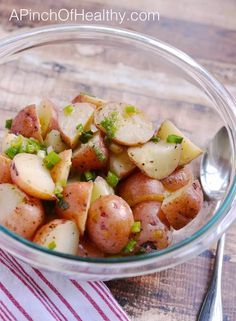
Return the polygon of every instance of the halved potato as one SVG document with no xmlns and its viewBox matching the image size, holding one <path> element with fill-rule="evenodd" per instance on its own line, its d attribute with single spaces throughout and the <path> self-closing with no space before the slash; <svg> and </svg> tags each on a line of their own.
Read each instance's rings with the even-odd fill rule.
<svg viewBox="0 0 236 321">
<path fill-rule="evenodd" d="M 90 170 L 101 169 L 105 167 L 106 167 L 108 160 L 108 151 L 105 145 L 102 137 L 100 133 L 98 131 L 86 144 L 82 144 L 73 152 L 72 163 L 72 167 L 77 170 L 81 172 L 87 171 Z"/>
<path fill-rule="evenodd" d="M 137 167 L 141 170 L 148 176 L 152 178 L 158 179 L 162 179 L 166 177 L 172 173 L 178 166 L 181 154 L 181 144 L 172 144 L 161 141 L 157 143 L 149 142 L 141 146 L 128 148 L 128 154 L 131 160 L 135 163 Z"/>
<path fill-rule="evenodd" d="M 57 204 L 56 210 L 59 217 L 66 219 L 70 219 L 75 221 L 79 230 L 80 234 L 83 235 L 85 230 L 86 222 L 87 220 L 88 210 L 90 206 L 91 198 L 93 187 L 93 182 L 75 182 L 69 184 L 64 188 L 63 193 L 63 199 L 68 206 L 66 209 L 59 206 L 61 204 Z"/>
<path fill-rule="evenodd" d="M 93 117 L 94 111 L 94 105 L 87 103 L 77 103 L 72 105 L 71 104 L 73 111 L 70 113 L 65 113 L 64 110 L 59 113 L 59 119 L 58 117 L 59 125 L 59 130 L 61 134 L 64 141 L 72 148 L 74 148 L 77 144 L 79 140 L 79 137 L 81 133 L 76 127 L 81 124 L 86 131 L 89 127 Z"/>
<path fill-rule="evenodd" d="M 75 97 L 72 101 L 73 105 L 75 103 L 84 103 L 84 102 L 92 104 L 96 106 L 97 107 L 99 107 L 105 104 L 107 101 L 104 100 L 94 96 L 92 96 L 88 94 L 84 93 L 80 93 L 79 95 Z"/>
<path fill-rule="evenodd" d="M 146 201 L 159 201 L 159 202 L 163 201 L 165 192 L 163 186 L 161 182 L 155 179 L 153 179 L 140 172 L 139 172 L 132 175 L 125 180 L 119 184 L 118 193 L 131 207 L 141 202 Z"/>
<path fill-rule="evenodd" d="M 41 133 L 43 138 L 45 138 L 47 134 L 48 133 L 52 130 L 54 129 L 58 129 L 58 118 L 55 106 L 54 105 L 49 99 L 45 99 L 41 101 L 37 109 L 38 114 L 41 127 Z"/>
<path fill-rule="evenodd" d="M 47 135 L 45 139 L 44 143 L 47 147 L 51 146 L 56 153 L 59 153 L 67 149 L 67 148 L 66 144 L 62 141 L 60 132 L 57 130 L 51 130 Z"/>
<path fill-rule="evenodd" d="M 141 223 L 141 228 L 140 232 L 134 235 L 134 239 L 137 241 L 137 245 L 142 248 L 148 252 L 149 251 L 148 246 L 151 246 L 151 249 L 162 249 L 168 247 L 171 241 L 172 237 L 171 233 L 167 227 L 163 224 L 159 216 L 161 209 L 161 203 L 154 201 L 149 201 L 147 202 L 143 202 L 136 205 L 133 209 L 134 220 Z"/>
<path fill-rule="evenodd" d="M 4 155 L 5 151 L 10 147 L 11 147 L 11 143 L 17 138 L 17 135 L 11 133 L 7 133 L 3 138 L 1 144 L 1 150 Z"/>
<path fill-rule="evenodd" d="M 76 225 L 73 221 L 61 219 L 56 219 L 41 227 L 36 234 L 34 238 L 33 242 L 54 251 L 61 252 L 69 254 L 76 255 L 77 253 L 79 241 L 79 232 Z"/>
<path fill-rule="evenodd" d="M 109 185 L 105 179 L 99 176 L 97 176 L 94 182 L 93 187 L 92 195 L 91 200 L 91 204 L 97 199 L 101 197 L 102 196 L 114 194 L 114 192 L 113 188 Z"/>
<path fill-rule="evenodd" d="M 3 155 L 0 154 L 0 184 L 5 183 L 12 183 L 10 170 L 11 160 Z"/>
<path fill-rule="evenodd" d="M 199 181 L 195 180 L 190 186 L 186 186 L 180 189 L 166 197 L 163 202 L 161 208 L 169 222 L 172 227 L 177 230 L 182 228 L 196 217 L 202 206 L 203 202 L 203 195 L 201 187 Z"/>
<path fill-rule="evenodd" d="M 44 210 L 41 203 L 38 199 L 28 196 L 14 185 L 10 184 L 0 184 L 0 224 L 6 227 L 12 231 L 27 239 L 31 239 L 35 233 L 38 227 L 43 223 L 44 217 Z"/>
<path fill-rule="evenodd" d="M 95 114 L 95 123 L 102 131 L 106 133 L 109 138 L 122 145 L 133 146 L 133 145 L 142 144 L 148 141 L 154 134 L 154 130 L 152 122 L 148 120 L 145 114 L 133 106 L 128 105 L 124 103 L 110 102 L 96 109 Z M 133 110 L 133 112 L 127 112 L 128 109 Z"/>
<path fill-rule="evenodd" d="M 204 152 L 186 137 L 171 121 L 167 120 L 165 120 L 161 125 L 159 129 L 157 134 L 161 139 L 166 140 L 168 136 L 173 134 L 176 135 L 183 137 L 182 146 L 182 151 L 179 163 L 180 166 L 190 163 L 191 161 L 199 156 Z"/>
<path fill-rule="evenodd" d="M 49 170 L 45 167 L 43 163 L 43 159 L 36 155 L 24 153 L 20 153 L 15 156 L 12 162 L 11 167 L 11 177 L 13 182 L 26 193 L 37 198 L 47 200 L 54 200 L 55 198 L 54 191 L 55 187 L 55 183 L 54 183 Z"/>
<path fill-rule="evenodd" d="M 118 154 L 110 153 L 109 164 L 109 169 L 120 179 L 121 179 L 128 175 L 136 168 L 135 164 L 131 161 L 129 157 L 126 149 L 124 149 L 124 151 L 122 153 Z"/>
<path fill-rule="evenodd" d="M 193 174 L 189 166 L 187 164 L 186 166 L 179 168 L 178 167 L 175 171 L 165 178 L 161 180 L 162 183 L 167 190 L 173 192 L 183 187 L 184 186 L 189 184 L 193 182 L 194 178 Z"/>
<path fill-rule="evenodd" d="M 43 142 L 43 138 L 42 138 L 40 122 L 38 117 L 37 110 L 35 105 L 29 105 L 20 111 L 13 120 L 12 124 L 11 131 L 14 134 L 20 134 L 28 138 L 34 138 L 40 142 L 41 143 Z"/>
<path fill-rule="evenodd" d="M 72 150 L 70 149 L 71 150 L 66 150 L 60 153 L 59 156 L 61 159 L 61 161 L 54 166 L 51 171 L 51 175 L 53 179 L 54 182 L 62 185 L 62 186 L 66 185 L 70 171 L 71 165 Z"/>
</svg>

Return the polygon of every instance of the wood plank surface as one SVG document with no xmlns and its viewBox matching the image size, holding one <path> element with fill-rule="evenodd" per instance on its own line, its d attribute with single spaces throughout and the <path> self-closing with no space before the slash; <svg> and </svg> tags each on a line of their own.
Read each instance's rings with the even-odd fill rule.
<svg viewBox="0 0 236 321">
<path fill-rule="evenodd" d="M 69 0 L 49 0 L 42 2 L 30 0 L 10 0 L 6 1 L 0 0 L 0 36 L 5 36 L 13 32 L 56 22 L 33 22 L 26 19 L 22 21 L 9 21 L 10 14 L 13 9 L 29 8 L 40 11 L 76 8 L 94 12 L 99 10 L 111 8 L 129 13 L 133 11 L 158 11 L 160 15 L 160 21 L 138 22 L 125 21 L 121 26 L 113 21 L 106 23 L 113 26 L 123 27 L 156 37 L 173 45 L 189 54 L 206 67 L 236 98 L 236 0 L 201 0 L 197 1 L 191 0 L 167 1 L 157 0 L 135 0 L 131 1 L 123 0 L 118 1 L 110 0 L 79 1 Z M 214 246 L 202 254 L 186 263 L 172 269 L 151 275 L 106 282 L 114 295 L 130 316 L 133 321 L 195 321 L 208 284 L 210 280 L 214 258 Z M 41 71 L 36 67 L 42 63 L 38 60 L 29 63 L 34 66 L 33 75 L 26 64 L 7 66 L 2 71 L 0 86 L 0 129 L 3 128 L 3 118 L 10 117 L 27 101 L 29 95 L 34 99 L 45 91 L 50 92 L 52 96 L 58 96 L 57 83 L 64 87 L 64 91 L 59 93 L 58 100 L 65 100 L 76 92 L 76 80 L 80 83 L 82 89 L 87 92 L 90 88 L 83 75 L 83 64 L 87 65 L 88 51 L 84 56 L 79 52 L 71 52 L 65 48 L 68 59 L 57 64 L 52 62 L 57 59 L 57 52 L 49 53 L 50 60 Z M 236 223 L 227 232 L 223 279 L 223 295 L 224 321 L 236 321 Z M 112 79 L 96 78 L 104 67 L 98 59 L 91 69 L 91 86 L 95 92 L 104 95 L 106 91 L 106 82 Z M 109 94 L 113 97 L 119 97 L 135 99 L 140 83 L 134 81 L 132 88 L 127 89 L 127 80 L 123 79 L 123 85 L 113 87 Z M 174 98 L 183 104 L 177 95 L 180 90 L 167 78 L 166 83 L 169 87 L 168 96 L 160 90 L 159 97 L 161 102 L 170 108 Z M 83 57 L 81 63 L 81 69 L 75 81 L 71 80 L 69 66 L 78 56 Z M 187 88 L 185 93 L 189 93 L 188 104 L 204 104 L 200 96 L 192 94 L 191 88 Z M 154 90 L 151 86 L 146 94 L 139 97 L 144 106 L 148 100 L 155 104 L 156 100 L 151 101 Z M 32 78 L 42 86 L 36 89 L 28 80 Z M 148 78 L 144 70 L 142 74 L 143 79 Z M 92 79 L 99 79 L 99 83 L 92 82 Z M 55 80 L 50 75 L 56 76 Z"/>
</svg>

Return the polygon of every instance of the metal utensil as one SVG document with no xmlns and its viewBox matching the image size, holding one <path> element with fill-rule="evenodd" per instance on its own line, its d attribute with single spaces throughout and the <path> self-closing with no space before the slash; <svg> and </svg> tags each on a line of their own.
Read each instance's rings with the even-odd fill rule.
<svg viewBox="0 0 236 321">
<path fill-rule="evenodd" d="M 207 150 L 204 154 L 202 159 L 200 173 L 200 180 L 206 197 L 211 200 L 219 200 L 226 191 L 230 177 L 231 153 L 228 133 L 225 127 L 222 127 L 211 141 Z M 221 292 L 221 280 L 223 260 L 224 255 L 225 233 L 218 242 L 216 251 L 214 268 L 212 278 L 198 317 L 198 321 L 223 321 L 223 314 Z"/>
</svg>

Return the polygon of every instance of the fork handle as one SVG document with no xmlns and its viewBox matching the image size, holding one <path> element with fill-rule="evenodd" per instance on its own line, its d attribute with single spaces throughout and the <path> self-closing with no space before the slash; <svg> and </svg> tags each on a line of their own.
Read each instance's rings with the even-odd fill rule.
<svg viewBox="0 0 236 321">
<path fill-rule="evenodd" d="M 210 285 L 204 300 L 198 317 L 198 321 L 223 321 L 222 299 L 221 298 L 221 282 L 222 268 L 224 253 L 225 237 L 225 233 L 218 242 L 217 247 L 215 259 L 214 269 Z"/>
</svg>

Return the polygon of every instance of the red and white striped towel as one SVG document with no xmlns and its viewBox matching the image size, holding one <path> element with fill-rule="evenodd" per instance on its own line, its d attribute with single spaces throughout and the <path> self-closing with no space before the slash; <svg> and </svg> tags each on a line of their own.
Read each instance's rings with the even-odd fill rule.
<svg viewBox="0 0 236 321">
<path fill-rule="evenodd" d="M 43 272 L 29 266 L 16 259 L 0 249 L 0 321 L 72 321 L 76 320 L 81 321 L 129 321 L 128 317 L 116 301 L 109 290 L 103 282 L 80 282 L 66 278 L 63 275 Z"/>
</svg>

